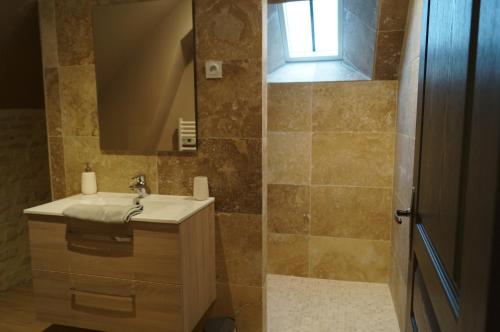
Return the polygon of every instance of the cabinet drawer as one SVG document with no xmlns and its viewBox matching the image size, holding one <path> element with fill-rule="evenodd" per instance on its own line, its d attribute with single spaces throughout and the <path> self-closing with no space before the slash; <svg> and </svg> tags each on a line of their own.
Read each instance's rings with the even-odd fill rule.
<svg viewBox="0 0 500 332">
<path fill-rule="evenodd" d="M 179 234 L 177 225 L 169 225 L 140 227 L 132 224 L 112 225 L 89 222 L 70 219 L 65 219 L 65 223 L 58 223 L 30 220 L 30 235 L 33 269 L 108 277 L 115 278 L 174 284 L 182 284 Z"/>
<path fill-rule="evenodd" d="M 36 221 L 29 221 L 29 233 L 31 252 L 32 269 L 52 271 L 69 272 L 69 257 L 65 238 L 66 232 L 66 224 L 63 223 Z"/>
<path fill-rule="evenodd" d="M 33 275 L 34 289 L 38 318 L 45 321 L 79 327 L 107 331 L 183 331 L 182 308 L 182 286 L 142 282 L 138 281 L 78 275 L 72 274 L 34 270 Z"/>
</svg>

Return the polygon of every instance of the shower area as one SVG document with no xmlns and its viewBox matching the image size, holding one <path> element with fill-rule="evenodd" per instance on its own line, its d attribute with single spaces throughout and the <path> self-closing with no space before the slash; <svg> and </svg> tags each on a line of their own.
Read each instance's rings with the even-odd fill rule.
<svg viewBox="0 0 500 332">
<path fill-rule="evenodd" d="M 326 1 L 335 4 L 336 11 L 321 7 L 325 1 L 270 0 L 267 9 L 267 176 L 265 268 L 266 274 L 266 319 L 268 331 L 398 331 L 403 314 L 409 245 L 409 229 L 393 222 L 393 210 L 410 204 L 418 69 L 420 1 L 402 1 L 382 0 L 362 1 L 350 0 Z M 321 44 L 319 33 L 328 27 L 323 11 L 337 17 L 336 44 L 328 55 L 328 45 Z M 299 35 L 292 27 L 305 22 L 313 28 Z M 312 40 L 313 46 L 303 51 L 303 59 L 294 55 L 303 43 L 306 47 Z M 300 12 L 309 14 L 302 18 L 298 17 Z"/>
</svg>

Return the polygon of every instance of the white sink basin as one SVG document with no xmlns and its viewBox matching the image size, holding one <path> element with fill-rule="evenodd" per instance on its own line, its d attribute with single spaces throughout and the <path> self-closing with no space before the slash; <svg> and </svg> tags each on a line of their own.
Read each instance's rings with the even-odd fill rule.
<svg viewBox="0 0 500 332">
<path fill-rule="evenodd" d="M 65 201 L 70 202 L 73 204 L 78 204 L 101 205 L 130 205 L 134 203 L 134 198 L 137 195 L 127 194 L 103 193 L 98 193 L 94 195 L 78 195 L 69 197 L 63 200 L 57 201 L 50 204 L 58 202 L 62 203 Z"/>
<path fill-rule="evenodd" d="M 204 201 L 199 201 L 195 200 L 191 197 L 185 196 L 157 195 L 151 195 L 140 200 L 144 208 L 142 213 L 132 218 L 132 221 L 171 223 L 177 224 L 191 216 L 208 205 L 214 202 L 214 198 L 210 198 Z M 75 204 L 110 205 L 132 205 L 137 194 L 113 193 L 109 193 L 101 192 L 94 195 L 84 195 L 80 194 L 24 210 L 24 213 L 34 215 L 42 215 L 63 216 L 62 212 L 68 207 Z"/>
</svg>

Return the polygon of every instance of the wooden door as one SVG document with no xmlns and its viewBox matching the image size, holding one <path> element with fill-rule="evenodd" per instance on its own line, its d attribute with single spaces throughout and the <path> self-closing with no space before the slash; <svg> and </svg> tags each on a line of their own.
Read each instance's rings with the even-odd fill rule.
<svg viewBox="0 0 500 332">
<path fill-rule="evenodd" d="M 421 48 L 421 55 L 415 165 L 415 195 L 412 210 L 412 241 L 407 310 L 407 331 L 498 331 L 498 324 L 488 312 L 497 309 L 498 271 L 494 258 L 498 253 L 498 235 L 500 202 L 499 198 L 500 102 L 499 98 L 500 90 L 500 0 L 424 0 Z"/>
</svg>

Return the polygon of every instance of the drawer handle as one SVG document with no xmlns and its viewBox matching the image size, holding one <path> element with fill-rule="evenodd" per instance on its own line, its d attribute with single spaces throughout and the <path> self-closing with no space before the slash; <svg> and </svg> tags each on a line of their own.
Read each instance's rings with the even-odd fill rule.
<svg viewBox="0 0 500 332">
<path fill-rule="evenodd" d="M 92 241 L 97 242 L 101 242 L 105 243 L 112 242 L 128 244 L 133 242 L 133 237 L 128 235 L 108 235 L 92 234 L 78 233 L 68 230 L 67 235 L 68 238 L 72 238 Z"/>
<path fill-rule="evenodd" d="M 67 241 L 67 249 L 70 251 L 86 255 L 104 257 L 129 257 L 133 256 L 133 247 L 131 246 L 112 247 L 109 245 L 104 246 L 103 244 L 98 245 L 94 245 L 86 243 L 80 243 L 77 241 Z"/>
<path fill-rule="evenodd" d="M 78 290 L 75 288 L 70 288 L 71 298 L 71 306 L 73 310 L 98 315 L 113 317 L 136 317 L 136 300 L 135 295 L 118 295 L 87 291 Z"/>
<path fill-rule="evenodd" d="M 76 233 L 68 231 L 66 235 L 67 246 L 68 250 L 83 254 L 96 256 L 115 257 L 128 257 L 133 255 L 133 241 L 132 237 L 124 236 L 126 237 L 112 236 L 96 236 Z"/>
</svg>

